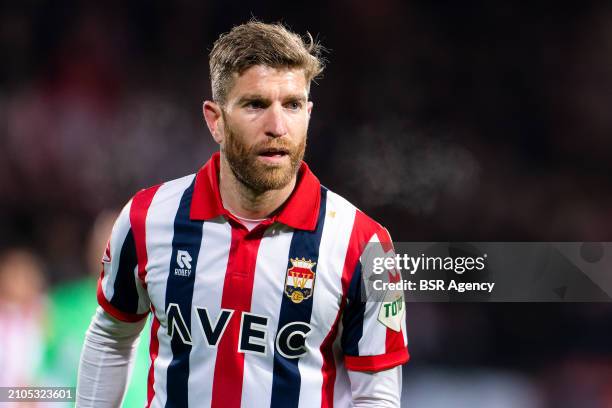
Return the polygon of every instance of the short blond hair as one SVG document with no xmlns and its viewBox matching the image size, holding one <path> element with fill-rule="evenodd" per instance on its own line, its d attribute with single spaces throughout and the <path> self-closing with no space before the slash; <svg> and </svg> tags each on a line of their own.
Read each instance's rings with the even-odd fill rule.
<svg viewBox="0 0 612 408">
<path fill-rule="evenodd" d="M 280 23 L 270 24 L 263 23 L 252 19 L 247 23 L 235 27 L 227 33 L 221 35 L 214 45 L 209 57 L 210 72 L 213 100 L 222 105 L 226 102 L 226 97 L 233 84 L 233 74 L 240 75 L 249 68 L 256 65 L 262 65 L 274 68 L 299 68 L 304 70 L 308 86 L 312 80 L 324 70 L 324 60 L 322 56 L 323 48 L 308 32 L 304 38 L 289 30 Z"/>
</svg>

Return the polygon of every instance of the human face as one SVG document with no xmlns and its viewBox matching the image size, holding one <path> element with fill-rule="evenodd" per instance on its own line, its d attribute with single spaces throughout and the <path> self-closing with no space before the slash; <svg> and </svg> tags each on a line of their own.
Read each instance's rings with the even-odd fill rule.
<svg viewBox="0 0 612 408">
<path fill-rule="evenodd" d="M 234 78 L 233 86 L 228 94 L 225 105 L 221 109 L 222 126 L 217 131 L 222 153 L 233 173 L 240 182 L 257 192 L 281 189 L 289 184 L 295 178 L 305 151 L 307 130 L 312 104 L 308 99 L 307 83 L 302 69 L 279 69 L 258 65 L 248 69 L 241 75 Z"/>
</svg>

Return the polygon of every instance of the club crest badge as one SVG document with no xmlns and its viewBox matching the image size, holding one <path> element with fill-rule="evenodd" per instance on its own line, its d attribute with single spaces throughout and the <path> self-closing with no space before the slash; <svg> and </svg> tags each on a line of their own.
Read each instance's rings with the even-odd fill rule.
<svg viewBox="0 0 612 408">
<path fill-rule="evenodd" d="M 288 268 L 285 283 L 285 293 L 294 303 L 298 304 L 312 296 L 314 288 L 315 278 L 315 271 L 312 270 L 316 263 L 310 260 L 296 258 L 290 260 L 292 267 Z"/>
</svg>

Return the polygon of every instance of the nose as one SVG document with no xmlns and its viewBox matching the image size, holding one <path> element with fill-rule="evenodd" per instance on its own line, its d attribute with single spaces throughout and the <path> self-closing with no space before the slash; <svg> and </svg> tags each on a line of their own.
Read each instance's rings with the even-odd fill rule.
<svg viewBox="0 0 612 408">
<path fill-rule="evenodd" d="M 288 130 L 286 122 L 286 118 L 284 116 L 283 109 L 281 105 L 276 103 L 269 106 L 267 114 L 266 113 L 265 132 L 266 136 L 275 138 L 283 136 L 287 134 Z"/>
</svg>

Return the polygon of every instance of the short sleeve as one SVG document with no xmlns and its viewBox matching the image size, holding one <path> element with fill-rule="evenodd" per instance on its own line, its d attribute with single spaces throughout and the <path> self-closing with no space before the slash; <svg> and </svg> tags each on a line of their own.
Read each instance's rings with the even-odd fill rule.
<svg viewBox="0 0 612 408">
<path fill-rule="evenodd" d="M 366 259 L 375 256 L 390 256 L 394 253 L 392 243 L 387 230 L 382 227 L 373 235 L 363 251 L 353 273 L 348 289 L 346 305 L 342 318 L 343 329 L 341 339 L 341 345 L 344 356 L 346 369 L 356 371 L 381 371 L 400 365 L 408 361 L 409 357 L 407 342 L 405 318 L 405 304 L 402 290 L 384 291 L 372 290 L 370 265 Z M 381 280 L 394 282 L 400 279 L 399 273 L 392 274 L 380 274 Z"/>
<path fill-rule="evenodd" d="M 138 263 L 135 238 L 130 222 L 130 212 L 132 201 L 131 199 L 122 210 L 114 225 L 102 259 L 102 271 L 98 282 L 97 297 L 99 305 L 109 314 L 119 320 L 129 322 L 135 322 L 144 318 L 148 315 L 150 304 L 146 290 L 138 276 Z"/>
</svg>

